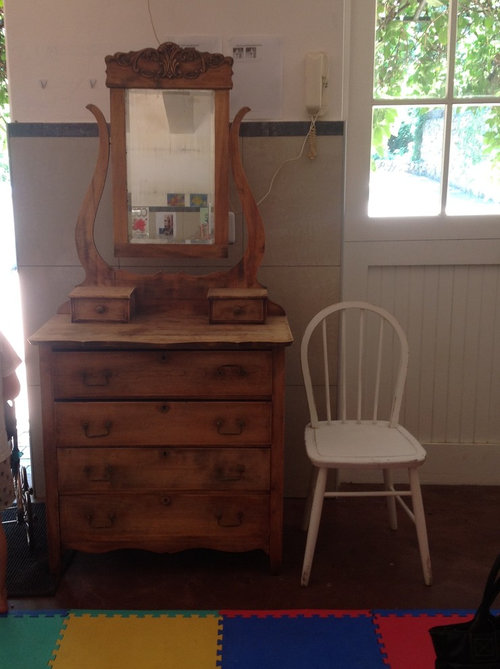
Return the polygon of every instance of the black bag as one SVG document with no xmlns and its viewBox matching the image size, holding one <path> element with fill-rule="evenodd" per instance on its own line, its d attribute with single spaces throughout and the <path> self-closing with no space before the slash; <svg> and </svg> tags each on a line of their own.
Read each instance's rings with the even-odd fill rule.
<svg viewBox="0 0 500 669">
<path fill-rule="evenodd" d="M 13 402 L 4 401 L 4 409 L 5 423 L 7 435 L 7 439 L 9 440 L 14 437 L 16 433 L 17 425 L 15 410 L 15 406 Z"/>
<path fill-rule="evenodd" d="M 485 669 L 500 669 L 500 616 L 494 616 L 490 610 L 500 590 L 500 578 L 498 574 L 500 567 L 500 554 L 496 559 L 488 577 L 481 603 L 472 620 L 461 623 L 433 627 L 429 631 L 436 655 L 435 669 L 474 669 L 478 667 Z"/>
</svg>

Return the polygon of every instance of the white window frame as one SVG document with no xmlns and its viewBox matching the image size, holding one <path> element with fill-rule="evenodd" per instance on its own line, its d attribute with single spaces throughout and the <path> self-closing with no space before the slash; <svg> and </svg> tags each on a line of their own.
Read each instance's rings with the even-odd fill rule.
<svg viewBox="0 0 500 669">
<path fill-rule="evenodd" d="M 373 78 L 376 0 L 344 0 L 344 14 L 346 25 L 346 47 L 345 62 L 347 66 L 346 87 L 344 91 L 346 128 L 346 153 L 344 207 L 344 241 L 433 240 L 500 239 L 500 215 L 474 215 L 460 216 L 440 214 L 434 216 L 368 217 L 372 116 L 372 108 L 381 102 L 373 98 Z M 449 99 L 440 100 L 439 104 L 451 103 Z M 482 102 L 482 98 L 474 98 L 474 103 Z M 427 104 L 427 100 L 419 100 L 417 104 Z"/>
</svg>

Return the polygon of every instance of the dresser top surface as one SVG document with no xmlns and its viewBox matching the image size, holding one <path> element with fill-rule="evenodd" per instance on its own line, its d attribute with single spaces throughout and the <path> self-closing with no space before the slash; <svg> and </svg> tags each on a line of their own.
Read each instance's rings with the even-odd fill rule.
<svg viewBox="0 0 500 669">
<path fill-rule="evenodd" d="M 138 316 L 128 323 L 91 322 L 83 323 L 72 323 L 69 314 L 59 314 L 54 316 L 28 339 L 33 344 L 65 344 L 111 346 L 189 346 L 196 345 L 209 347 L 218 345 L 279 346 L 292 344 L 293 339 L 286 316 L 269 316 L 264 324 L 225 324 L 221 325 L 209 324 L 207 316 L 191 315 L 177 318 L 173 316 L 145 315 Z"/>
</svg>

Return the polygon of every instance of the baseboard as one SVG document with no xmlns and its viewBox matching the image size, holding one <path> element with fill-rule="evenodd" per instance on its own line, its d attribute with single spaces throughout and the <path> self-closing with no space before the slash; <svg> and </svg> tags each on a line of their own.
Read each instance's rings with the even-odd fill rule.
<svg viewBox="0 0 500 669">
<path fill-rule="evenodd" d="M 464 485 L 500 485 L 500 444 L 448 444 L 423 444 L 427 452 L 427 459 L 421 470 L 421 479 L 422 483 L 447 485 L 445 484 Z"/>
</svg>

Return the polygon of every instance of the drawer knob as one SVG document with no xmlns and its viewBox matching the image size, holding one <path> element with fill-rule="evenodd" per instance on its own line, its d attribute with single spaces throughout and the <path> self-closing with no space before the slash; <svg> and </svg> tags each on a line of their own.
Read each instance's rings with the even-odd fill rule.
<svg viewBox="0 0 500 669">
<path fill-rule="evenodd" d="M 98 314 L 102 314 L 106 312 L 107 311 L 107 307 L 106 306 L 102 304 L 99 304 L 95 306 L 95 312 Z"/>
<path fill-rule="evenodd" d="M 243 513 L 239 512 L 234 515 L 227 514 L 226 516 L 222 510 L 216 513 L 217 524 L 221 527 L 228 528 L 241 526 L 243 521 Z"/>
<path fill-rule="evenodd" d="M 161 502 L 163 506 L 170 506 L 172 501 L 170 496 L 165 496 L 161 498 Z"/>
<path fill-rule="evenodd" d="M 238 377 L 243 377 L 247 376 L 245 369 L 241 365 L 233 364 L 226 364 L 220 365 L 217 369 L 217 376 L 224 378 L 231 374 L 232 375 Z"/>
<path fill-rule="evenodd" d="M 216 473 L 216 479 L 219 481 L 229 482 L 234 481 L 242 481 L 245 470 L 245 465 L 237 465 L 232 468 L 227 470 L 222 466 L 217 468 Z"/>
<path fill-rule="evenodd" d="M 92 529 L 108 529 L 113 527 L 116 516 L 114 513 L 105 513 L 98 515 L 94 515 L 93 513 L 89 513 L 86 517 L 87 521 L 89 525 Z"/>
<path fill-rule="evenodd" d="M 96 467 L 89 466 L 85 467 L 84 470 L 87 477 L 90 482 L 110 482 L 111 480 L 113 469 L 111 465 L 105 465 L 101 470 L 100 474 Z"/>
<path fill-rule="evenodd" d="M 112 423 L 111 421 L 106 421 L 104 424 L 104 431 L 92 433 L 90 429 L 90 422 L 83 422 L 82 426 L 85 436 L 90 439 L 106 437 L 110 435 Z"/>
<path fill-rule="evenodd" d="M 112 375 L 111 371 L 103 370 L 102 372 L 92 373 L 84 371 L 82 375 L 82 380 L 83 384 L 87 387 L 93 387 L 108 386 Z"/>
<path fill-rule="evenodd" d="M 230 426 L 226 427 L 226 421 L 222 419 L 216 419 L 217 432 L 221 435 L 241 435 L 245 426 L 245 422 L 238 418 L 235 422 L 235 426 L 233 427 Z"/>
</svg>

